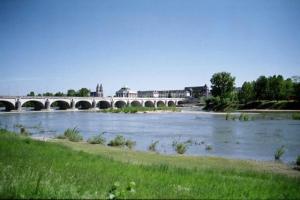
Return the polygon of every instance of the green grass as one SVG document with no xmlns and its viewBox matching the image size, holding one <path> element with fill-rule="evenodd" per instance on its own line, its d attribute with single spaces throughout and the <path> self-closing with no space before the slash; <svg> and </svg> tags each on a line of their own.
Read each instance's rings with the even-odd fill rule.
<svg viewBox="0 0 300 200">
<path fill-rule="evenodd" d="M 83 138 L 80 133 L 78 129 L 75 127 L 72 129 L 68 128 L 64 133 L 64 136 L 70 140 L 70 141 L 74 142 L 78 142 L 83 140 Z"/>
<path fill-rule="evenodd" d="M 266 163 L 250 161 L 232 160 L 219 158 L 179 156 L 164 156 L 153 153 L 143 153 L 120 148 L 107 147 L 100 145 L 93 145 L 82 142 L 75 143 L 67 140 L 55 140 L 51 142 L 35 141 L 27 137 L 15 135 L 0 129 L 0 197 L 5 198 L 107 198 L 109 194 L 114 193 L 114 183 L 118 183 L 120 188 L 126 188 L 134 181 L 134 192 L 125 192 L 123 198 L 189 198 L 217 199 L 224 198 L 231 199 L 284 198 L 291 199 L 300 198 L 300 178 L 298 171 L 294 171 L 279 163 Z"/>
</svg>

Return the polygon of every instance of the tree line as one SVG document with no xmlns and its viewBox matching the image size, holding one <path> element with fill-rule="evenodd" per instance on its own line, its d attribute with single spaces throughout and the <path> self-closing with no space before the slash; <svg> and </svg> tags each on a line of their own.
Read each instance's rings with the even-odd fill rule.
<svg viewBox="0 0 300 200">
<path fill-rule="evenodd" d="M 74 89 L 70 89 L 66 92 L 68 93 L 58 92 L 54 93 L 48 92 L 41 94 L 37 94 L 37 95 L 32 91 L 28 94 L 26 95 L 29 96 L 59 96 L 57 97 L 67 96 L 82 97 L 86 97 L 90 96 L 90 90 L 86 88 L 82 88 L 76 91 Z"/>
<path fill-rule="evenodd" d="M 300 76 L 295 76 L 291 78 L 284 79 L 283 75 L 275 75 L 267 77 L 262 75 L 255 80 L 250 82 L 245 81 L 241 88 L 235 87 L 235 78 L 230 73 L 226 72 L 220 72 L 214 74 L 210 80 L 211 82 L 211 93 L 212 97 L 206 100 L 206 108 L 216 110 L 223 110 L 227 107 L 232 105 L 243 104 L 247 104 L 248 102 L 255 101 L 267 100 L 272 101 L 287 100 L 300 101 Z"/>
</svg>

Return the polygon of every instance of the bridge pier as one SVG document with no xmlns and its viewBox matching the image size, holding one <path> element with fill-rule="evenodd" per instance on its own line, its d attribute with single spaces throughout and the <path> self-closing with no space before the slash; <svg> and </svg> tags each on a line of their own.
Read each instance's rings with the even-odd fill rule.
<svg viewBox="0 0 300 200">
<path fill-rule="evenodd" d="M 47 99 L 45 103 L 45 109 L 49 111 L 50 109 L 50 105 L 51 107 L 50 103 L 51 102 Z"/>
<path fill-rule="evenodd" d="M 21 103 L 19 99 L 18 98 L 15 104 L 15 107 L 18 112 L 20 112 L 22 110 Z"/>
</svg>

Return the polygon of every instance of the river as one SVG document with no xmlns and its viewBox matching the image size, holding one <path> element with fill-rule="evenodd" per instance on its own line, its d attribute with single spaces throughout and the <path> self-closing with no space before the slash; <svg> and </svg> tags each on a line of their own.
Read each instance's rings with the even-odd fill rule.
<svg viewBox="0 0 300 200">
<path fill-rule="evenodd" d="M 19 132 L 17 124 L 22 125 L 35 136 L 53 137 L 64 132 L 68 128 L 78 127 L 85 140 L 96 134 L 102 133 L 108 142 L 117 135 L 122 135 L 126 138 L 136 141 L 135 150 L 147 151 L 150 144 L 155 141 L 159 141 L 157 148 L 160 153 L 167 154 L 176 154 L 171 144 L 175 141 L 179 142 L 192 141 L 189 145 L 186 154 L 191 155 L 201 155 L 218 156 L 230 158 L 261 160 L 274 160 L 274 151 L 284 144 L 286 152 L 281 159 L 285 162 L 295 161 L 296 157 L 300 154 L 300 121 L 296 120 L 288 119 L 277 114 L 273 114 L 267 117 L 256 114 L 251 115 L 256 119 L 247 121 L 231 120 L 226 120 L 224 115 L 210 113 L 196 112 L 152 113 L 125 114 L 119 113 L 81 112 L 68 112 L 59 111 L 55 112 L 0 113 L 0 127 Z M 213 150 L 206 150 L 207 145 L 211 146 Z"/>
</svg>

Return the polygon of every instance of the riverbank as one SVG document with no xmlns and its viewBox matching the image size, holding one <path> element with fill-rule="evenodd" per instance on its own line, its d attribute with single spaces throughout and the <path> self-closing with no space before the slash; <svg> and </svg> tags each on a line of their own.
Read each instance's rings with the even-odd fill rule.
<svg viewBox="0 0 300 200">
<path fill-rule="evenodd" d="M 1 129 L 0 134 L 0 196 L 4 198 L 107 198 L 112 194 L 117 194 L 124 198 L 193 198 L 216 199 L 225 198 L 229 199 L 254 198 L 286 198 L 291 199 L 300 198 L 299 190 L 300 184 L 299 172 L 291 169 L 286 165 L 278 163 L 235 160 L 211 157 L 173 156 L 165 156 L 154 153 L 145 153 L 84 143 L 75 143 L 64 140 L 36 141 L 29 138 L 15 135 Z"/>
</svg>

